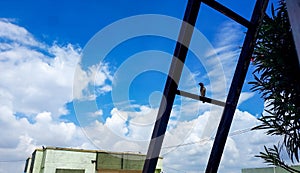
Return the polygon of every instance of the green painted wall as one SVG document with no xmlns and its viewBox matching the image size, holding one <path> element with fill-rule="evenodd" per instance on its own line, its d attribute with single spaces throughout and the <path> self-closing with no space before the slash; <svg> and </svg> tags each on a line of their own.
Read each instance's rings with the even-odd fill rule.
<svg viewBox="0 0 300 173">
<path fill-rule="evenodd" d="M 96 169 L 99 170 L 142 170 L 143 168 L 144 162 L 146 158 L 146 156 L 145 155 L 133 154 L 126 153 L 122 154 L 116 154 L 105 152 L 98 152 L 97 155 L 97 160 Z M 157 166 L 156 172 L 160 172 L 162 168 L 162 164 L 161 159 L 159 159 L 159 163 Z"/>
<path fill-rule="evenodd" d="M 132 154 L 116 154 L 101 152 L 102 153 L 97 153 L 97 170 L 102 169 L 112 169 L 131 170 L 142 170 L 145 158 L 147 158 L 145 156 Z"/>
<path fill-rule="evenodd" d="M 121 156 L 116 154 L 102 153 L 97 153 L 97 164 L 96 169 L 121 169 L 122 162 L 122 158 Z"/>
<path fill-rule="evenodd" d="M 135 155 L 127 154 L 128 155 L 123 155 L 123 169 L 128 170 L 142 170 L 143 168 L 144 162 L 146 158 L 146 156 Z"/>
<path fill-rule="evenodd" d="M 84 171 L 84 173 L 94 173 L 103 171 L 108 172 L 118 172 L 135 173 L 142 172 L 142 170 L 146 156 L 145 155 L 128 153 L 117 153 L 101 151 L 91 150 L 70 149 L 66 148 L 58 148 L 48 147 L 42 150 L 38 149 L 33 153 L 30 166 L 28 161 L 28 166 L 31 167 L 31 172 L 28 168 L 25 173 L 67 173 L 71 172 L 75 173 Z M 160 173 L 162 169 L 162 158 L 159 158 L 155 173 Z"/>
<path fill-rule="evenodd" d="M 56 172 L 54 173 L 85 173 L 85 170 L 71 169 L 56 169 Z"/>
<path fill-rule="evenodd" d="M 289 172 L 279 167 L 268 167 L 266 168 L 252 168 L 242 169 L 242 173 L 289 173 Z M 293 168 L 300 171 L 300 165 L 298 166 L 292 166 L 292 168 Z"/>
</svg>

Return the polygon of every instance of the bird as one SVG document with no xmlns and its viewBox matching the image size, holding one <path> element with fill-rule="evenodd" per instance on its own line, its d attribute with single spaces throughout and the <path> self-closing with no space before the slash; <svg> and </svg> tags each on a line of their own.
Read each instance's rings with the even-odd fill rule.
<svg viewBox="0 0 300 173">
<path fill-rule="evenodd" d="M 201 97 L 205 97 L 206 92 L 206 88 L 205 88 L 203 83 L 201 82 L 199 83 L 200 87 L 200 93 Z M 204 101 L 203 102 L 204 104 Z"/>
</svg>

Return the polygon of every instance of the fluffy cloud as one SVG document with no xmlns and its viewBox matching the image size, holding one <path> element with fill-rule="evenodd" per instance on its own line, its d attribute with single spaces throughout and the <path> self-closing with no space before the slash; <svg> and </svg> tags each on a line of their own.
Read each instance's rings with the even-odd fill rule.
<svg viewBox="0 0 300 173">
<path fill-rule="evenodd" d="M 90 67 L 87 71 L 83 71 L 80 66 L 77 65 L 80 59 L 81 49 L 68 43 L 66 46 L 60 46 L 56 44 L 49 46 L 36 41 L 32 35 L 24 28 L 11 23 L 7 20 L 1 19 L 0 24 L 1 28 L 0 33 L 1 40 L 0 47 L 0 68 L 3 69 L 2 74 L 0 77 L 1 82 L 0 87 L 0 91 L 2 98 L 2 102 L 11 108 L 15 112 L 19 112 L 27 114 L 36 114 L 43 111 L 49 111 L 55 116 L 59 116 L 68 112 L 64 107 L 66 103 L 71 101 L 75 98 L 83 98 L 83 93 L 87 91 L 89 83 L 99 87 L 98 92 L 107 92 L 111 88 L 104 82 L 111 79 L 107 65 L 101 64 Z M 74 89 L 74 96 L 73 93 L 73 81 L 75 86 L 80 86 Z M 76 67 L 79 72 L 74 76 Z M 90 94 L 86 97 L 92 97 Z"/>
<path fill-rule="evenodd" d="M 65 105 L 74 99 L 81 99 L 82 94 L 91 83 L 100 88 L 97 92 L 106 92 L 111 89 L 106 83 L 110 78 L 107 65 L 102 64 L 92 67 L 86 71 L 81 70 L 79 74 L 84 85 L 73 96 L 73 81 L 79 76 L 74 76 L 75 69 L 81 69 L 77 64 L 80 59 L 81 49 L 76 46 L 69 44 L 62 46 L 55 43 L 52 45 L 48 45 L 37 40 L 24 28 L 13 23 L 13 21 L 8 19 L 0 19 L 0 66 L 1 70 L 0 83 L 0 123 L 1 129 L 0 134 L 2 138 L 0 142 L 0 172 L 21 172 L 26 158 L 30 155 L 35 148 L 44 145 L 49 146 L 92 147 L 92 145 L 83 134 L 80 127 L 76 126 L 73 122 L 60 121 L 60 116 L 69 113 Z"/>
<path fill-rule="evenodd" d="M 75 123 L 67 122 L 59 122 L 54 120 L 50 112 L 43 112 L 38 114 L 34 119 L 34 123 L 29 122 L 27 118 L 19 118 L 14 115 L 12 111 L 5 106 L 0 106 L 0 110 L 1 114 L 0 119 L 0 123 L 1 129 L 0 134 L 3 140 L 1 140 L 0 145 L 0 154 L 1 152 L 0 161 L 7 161 L 8 164 L 0 165 L 0 172 L 20 172 L 22 171 L 25 159 L 33 152 L 35 148 L 41 147 L 42 145 L 49 146 L 70 146 L 79 147 L 83 145 L 87 145 L 90 143 L 85 137 L 82 132 L 80 128 L 76 127 Z"/>
<path fill-rule="evenodd" d="M 13 24 L 13 20 L 11 19 L 0 18 L 0 37 L 3 39 L 11 40 L 25 45 L 36 46 L 40 45 L 26 29 L 17 25 Z M 2 48 L 6 46 L 10 47 L 9 46 L 9 44 L 2 44 L 1 46 Z"/>
<path fill-rule="evenodd" d="M 80 65 L 76 66 L 76 72 L 72 73 L 76 75 L 72 78 L 73 89 L 73 93 L 74 99 L 83 100 L 95 100 L 96 96 L 110 91 L 112 87 L 108 84 L 106 84 L 107 80 L 112 80 L 112 77 L 109 70 L 108 69 L 108 64 L 99 63 L 98 65 L 94 65 L 90 66 L 87 70 L 83 70 Z"/>
<path fill-rule="evenodd" d="M 242 92 L 239 99 L 238 105 L 242 104 L 243 102 L 253 97 L 255 94 L 254 92 Z"/>
<path fill-rule="evenodd" d="M 42 53 L 20 45 L 19 45 L 11 48 L 11 49 L 3 51 L 0 54 L 1 61 L 0 66 L 4 71 L 0 78 L 1 82 L 1 90 L 7 97 L 3 99 L 11 105 L 9 105 L 14 112 L 21 112 L 27 114 L 35 114 L 42 111 L 51 111 L 57 116 L 62 113 L 64 104 L 72 99 L 72 80 L 74 72 L 74 67 L 80 55 L 75 51 L 71 45 L 62 48 L 68 56 L 63 55 L 57 46 L 52 47 L 50 51 L 53 51 L 55 57 L 51 59 L 47 57 Z"/>
<path fill-rule="evenodd" d="M 145 153 L 147 149 L 148 143 L 153 127 L 155 119 L 156 119 L 157 109 L 152 109 L 146 106 L 139 106 L 139 111 L 134 112 L 130 111 L 119 110 L 114 107 L 110 113 L 111 114 L 109 118 L 107 118 L 105 122 L 100 122 L 97 120 L 85 127 L 83 127 L 86 135 L 94 145 L 98 147 L 98 148 L 115 151 L 128 151 L 141 152 Z M 145 119 L 150 121 L 146 122 Z"/>
<path fill-rule="evenodd" d="M 212 111 L 206 111 L 195 119 L 182 121 L 175 119 L 170 119 L 171 128 L 168 128 L 163 144 L 161 154 L 164 158 L 164 169 L 168 172 L 172 172 L 176 171 L 183 172 L 195 172 L 204 171 L 206 166 L 221 113 L 221 109 L 217 109 Z M 140 111 L 133 112 L 115 109 L 111 112 L 111 116 L 106 122 L 102 123 L 96 120 L 93 124 L 85 128 L 86 135 L 98 148 L 116 151 L 132 151 L 145 153 L 149 143 L 149 139 L 153 128 L 153 124 L 134 123 L 134 117 L 146 116 L 151 108 L 143 106 L 142 105 Z M 259 124 L 258 119 L 249 113 L 237 110 L 234 118 L 229 137 L 226 144 L 220 167 L 220 172 L 239 172 L 242 168 L 251 167 L 264 166 L 262 160 L 254 157 L 258 153 L 263 150 L 263 145 L 269 145 L 279 140 L 275 137 L 266 136 L 263 131 L 250 131 L 251 128 Z M 154 108 L 152 116 L 149 120 L 153 121 L 156 116 L 157 110 Z M 175 115 L 183 112 L 174 112 Z"/>
<path fill-rule="evenodd" d="M 253 156 L 257 154 L 263 149 L 263 144 L 270 144 L 279 139 L 277 138 L 265 136 L 262 131 L 250 131 L 251 127 L 255 126 L 258 122 L 255 117 L 248 113 L 237 110 L 235 116 L 229 137 L 226 144 L 220 167 L 220 172 L 239 172 L 241 168 L 263 166 L 262 160 Z M 192 128 L 183 143 L 179 145 L 175 145 L 171 143 L 165 145 L 172 145 L 164 148 L 169 149 L 174 146 L 174 149 L 164 155 L 164 164 L 169 167 L 164 168 L 169 172 L 174 172 L 172 168 L 181 172 L 199 172 L 204 171 L 208 160 L 213 141 L 214 133 L 210 136 L 204 135 L 205 130 L 207 123 L 213 123 L 208 121 L 209 117 L 212 113 L 207 112 L 193 121 L 182 123 L 185 124 L 177 127 L 178 132 L 185 128 Z M 194 123 L 194 126 L 189 125 Z"/>
</svg>

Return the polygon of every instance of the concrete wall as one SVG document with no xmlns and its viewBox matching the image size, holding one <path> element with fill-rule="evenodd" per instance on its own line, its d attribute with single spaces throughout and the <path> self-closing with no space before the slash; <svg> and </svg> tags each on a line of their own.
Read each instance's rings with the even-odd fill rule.
<svg viewBox="0 0 300 173">
<path fill-rule="evenodd" d="M 96 168 L 98 172 L 117 172 L 115 173 L 124 172 L 129 173 L 142 172 L 143 167 L 146 156 L 146 155 L 127 153 L 118 153 L 102 152 L 98 152 L 97 155 L 97 161 Z M 162 160 L 160 157 L 155 171 L 159 173 L 162 169 Z"/>
<path fill-rule="evenodd" d="M 43 152 L 40 150 L 36 150 L 32 155 L 30 170 L 33 172 L 31 173 L 40 173 L 41 166 L 43 157 Z"/>
<path fill-rule="evenodd" d="M 159 158 L 157 164 L 156 169 L 158 170 L 162 170 L 163 168 L 163 159 L 161 158 Z"/>
<path fill-rule="evenodd" d="M 31 172 L 30 171 L 31 161 L 32 160 L 30 156 L 26 161 L 25 164 L 24 172 L 27 173 Z"/>
<path fill-rule="evenodd" d="M 265 168 L 252 168 L 242 169 L 242 173 L 289 173 L 289 172 L 279 167 L 267 167 Z M 297 169 L 295 170 L 300 170 L 300 166 L 292 166 L 292 168 Z"/>
<path fill-rule="evenodd" d="M 94 173 L 98 172 L 105 173 L 141 173 L 146 155 L 137 154 L 131 153 L 120 153 L 108 152 L 96 150 L 89 150 L 73 149 L 63 148 L 47 147 L 47 148 L 35 150 L 31 158 L 31 163 L 25 173 Z M 159 158 L 157 166 L 155 173 L 160 173 L 162 169 L 162 158 Z"/>
<path fill-rule="evenodd" d="M 71 151 L 58 150 L 50 149 L 46 149 L 48 150 L 44 150 L 44 156 L 42 165 L 41 169 L 41 173 L 55 173 L 56 169 L 72 169 L 85 170 L 85 173 L 95 173 L 95 163 L 92 163 L 92 160 L 96 160 L 96 153 L 89 152 Z"/>
</svg>

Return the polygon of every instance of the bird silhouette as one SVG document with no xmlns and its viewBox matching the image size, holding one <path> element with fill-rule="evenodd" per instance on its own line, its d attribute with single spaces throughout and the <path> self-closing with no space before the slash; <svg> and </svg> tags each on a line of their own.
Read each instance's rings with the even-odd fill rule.
<svg viewBox="0 0 300 173">
<path fill-rule="evenodd" d="M 206 88 L 205 88 L 203 83 L 201 82 L 199 83 L 200 87 L 200 93 L 201 97 L 205 97 L 206 92 Z M 204 104 L 204 101 L 203 102 Z"/>
</svg>

